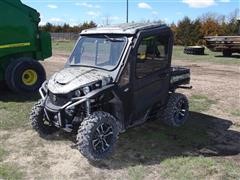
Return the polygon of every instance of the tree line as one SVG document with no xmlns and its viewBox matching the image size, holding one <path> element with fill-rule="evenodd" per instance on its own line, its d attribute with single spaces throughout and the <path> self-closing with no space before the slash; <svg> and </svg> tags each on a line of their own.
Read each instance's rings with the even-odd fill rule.
<svg viewBox="0 0 240 180">
<path fill-rule="evenodd" d="M 240 23 L 238 19 L 239 17 L 239 9 L 237 9 L 231 13 L 227 16 L 223 15 L 219 15 L 212 13 L 208 13 L 201 16 L 193 20 L 186 16 L 175 24 L 173 23 L 169 25 L 173 31 L 174 35 L 175 44 L 180 45 L 200 45 L 204 44 L 204 39 L 203 41 L 204 36 L 227 35 L 236 35 L 239 33 L 239 29 Z M 69 32 L 80 33 L 82 30 L 90 28 L 97 27 L 96 23 L 92 21 L 86 22 L 77 26 L 71 26 L 68 24 L 59 25 L 55 25 L 48 23 L 40 28 L 44 31 L 53 32 Z"/>
<path fill-rule="evenodd" d="M 97 27 L 97 24 L 95 22 L 91 21 L 89 22 L 85 22 L 82 24 L 75 26 L 70 26 L 70 25 L 66 23 L 62 25 L 55 25 L 50 23 L 46 23 L 46 25 L 40 26 L 40 29 L 47 32 L 56 33 L 61 33 L 66 32 L 71 33 L 69 32 L 76 33 L 80 33 L 82 30 L 92 28 Z"/>
<path fill-rule="evenodd" d="M 231 13 L 227 16 L 221 15 L 217 15 L 212 13 L 208 13 L 203 15 L 195 20 L 191 20 L 189 17 L 185 17 L 176 24 L 172 23 L 170 26 L 172 30 L 174 33 L 175 44 L 180 45 L 200 45 L 204 44 L 204 39 L 203 41 L 204 36 L 214 36 L 218 35 L 219 36 L 224 35 L 229 36 L 234 35 L 238 35 L 240 26 L 239 17 L 239 9 L 236 9 L 235 11 Z"/>
</svg>

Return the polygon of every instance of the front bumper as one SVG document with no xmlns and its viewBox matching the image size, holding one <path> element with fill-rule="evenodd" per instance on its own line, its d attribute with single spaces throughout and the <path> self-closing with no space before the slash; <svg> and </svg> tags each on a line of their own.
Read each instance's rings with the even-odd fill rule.
<svg viewBox="0 0 240 180">
<path fill-rule="evenodd" d="M 72 123 L 67 120 L 72 118 L 74 117 L 70 117 L 68 112 L 73 111 L 73 109 L 77 106 L 81 104 L 90 104 L 88 103 L 90 99 L 86 96 L 79 97 L 75 98 L 69 97 L 63 98 L 62 99 L 60 95 L 55 95 L 47 91 L 46 84 L 43 84 L 41 88 L 39 90 L 41 96 L 44 101 L 44 111 L 45 115 L 49 122 L 53 123 L 56 127 L 66 129 L 66 131 L 72 131 L 70 130 L 72 127 Z"/>
<path fill-rule="evenodd" d="M 66 117 L 68 113 L 67 112 L 71 111 L 77 106 L 84 105 L 84 110 L 87 116 L 91 113 L 90 100 L 104 91 L 114 86 L 114 84 L 109 85 L 99 89 L 94 90 L 87 94 L 83 96 L 79 97 L 75 97 L 71 96 L 64 100 L 63 101 L 62 99 L 60 104 L 56 103 L 53 103 L 53 98 L 50 98 L 49 93 L 47 89 L 47 82 L 45 82 L 39 90 L 40 96 L 41 94 L 42 99 L 44 99 L 44 110 L 45 114 L 49 121 L 54 123 L 54 125 L 60 128 L 66 128 L 69 126 L 71 126 L 67 121 Z M 56 99 L 57 97 L 59 95 L 56 95 Z"/>
</svg>

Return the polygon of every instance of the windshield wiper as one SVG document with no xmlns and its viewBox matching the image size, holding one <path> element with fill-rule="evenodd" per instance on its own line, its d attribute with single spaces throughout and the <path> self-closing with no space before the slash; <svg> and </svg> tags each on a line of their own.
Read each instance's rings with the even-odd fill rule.
<svg viewBox="0 0 240 180">
<path fill-rule="evenodd" d="M 109 36 L 105 35 L 103 36 L 109 40 L 109 41 L 114 42 L 124 42 L 124 39 L 114 38 L 110 38 Z"/>
</svg>

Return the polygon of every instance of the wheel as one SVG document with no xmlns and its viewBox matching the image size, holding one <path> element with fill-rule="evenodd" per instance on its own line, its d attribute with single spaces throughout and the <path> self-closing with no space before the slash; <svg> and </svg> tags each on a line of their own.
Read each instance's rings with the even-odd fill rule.
<svg viewBox="0 0 240 180">
<path fill-rule="evenodd" d="M 13 72 L 12 74 L 13 69 L 19 62 L 19 60 L 14 60 L 16 61 L 12 61 L 7 67 L 5 73 L 5 80 L 7 87 L 11 90 L 13 90 L 14 89 L 14 85 L 13 85 L 11 80 L 13 75 L 12 76 Z"/>
<path fill-rule="evenodd" d="M 226 57 L 231 57 L 232 56 L 232 52 L 229 50 L 223 50 L 223 56 Z"/>
<path fill-rule="evenodd" d="M 165 124 L 172 127 L 178 127 L 184 124 L 188 118 L 189 112 L 189 106 L 187 97 L 185 95 L 178 93 L 173 93 L 171 94 L 170 95 L 169 100 L 167 104 L 167 106 L 163 112 L 162 116 L 162 120 L 164 123 Z"/>
<path fill-rule="evenodd" d="M 86 118 L 85 118 L 80 127 L 78 131 L 77 137 L 78 149 L 84 157 L 85 156 L 88 160 L 93 161 L 98 161 L 106 158 L 111 155 L 113 151 L 116 144 L 117 139 L 119 132 L 116 122 L 116 120 L 113 116 L 108 113 L 104 112 L 94 112 L 93 114 Z"/>
<path fill-rule="evenodd" d="M 33 128 L 34 129 L 38 132 L 41 137 L 46 137 L 44 136 L 52 134 L 58 131 L 58 128 L 54 127 L 56 126 L 51 125 L 51 123 L 46 119 L 43 106 L 43 100 L 39 100 L 33 107 L 30 114 L 30 121 Z"/>
<path fill-rule="evenodd" d="M 206 49 L 202 46 L 188 46 L 184 48 L 184 52 L 185 54 L 198 55 L 204 55 L 204 50 Z"/>
<path fill-rule="evenodd" d="M 6 70 L 5 79 L 8 86 L 12 91 L 19 93 L 34 93 L 38 91 L 42 84 L 46 79 L 46 74 L 44 69 L 42 65 L 38 62 L 30 58 L 21 58 L 16 61 L 14 61 L 10 63 Z"/>
<path fill-rule="evenodd" d="M 6 81 L 1 81 L 0 79 L 0 92 L 1 90 L 6 91 L 8 89 L 6 88 L 7 86 L 5 82 Z"/>
</svg>

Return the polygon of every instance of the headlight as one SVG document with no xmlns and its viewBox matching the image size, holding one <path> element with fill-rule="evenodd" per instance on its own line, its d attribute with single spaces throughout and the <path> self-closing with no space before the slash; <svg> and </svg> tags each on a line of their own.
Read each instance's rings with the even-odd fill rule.
<svg viewBox="0 0 240 180">
<path fill-rule="evenodd" d="M 95 86 L 94 84 L 95 88 L 100 88 L 101 86 L 100 82 L 96 83 Z"/>
<path fill-rule="evenodd" d="M 75 92 L 75 96 L 78 97 L 80 97 L 82 93 L 81 92 L 80 90 L 76 90 Z"/>
<path fill-rule="evenodd" d="M 88 94 L 90 91 L 90 87 L 86 86 L 88 87 L 84 87 L 83 90 L 84 95 Z"/>
</svg>

